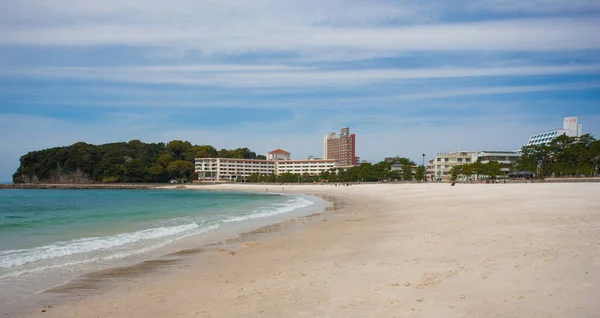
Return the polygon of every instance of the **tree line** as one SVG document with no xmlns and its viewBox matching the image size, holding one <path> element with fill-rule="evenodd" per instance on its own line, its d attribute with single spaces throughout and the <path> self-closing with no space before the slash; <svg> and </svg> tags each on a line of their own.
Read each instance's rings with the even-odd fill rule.
<svg viewBox="0 0 600 318">
<path fill-rule="evenodd" d="M 457 180 L 461 178 L 475 178 L 476 175 L 478 179 L 479 178 L 486 178 L 495 179 L 499 176 L 503 175 L 502 169 L 503 165 L 496 161 L 490 161 L 486 163 L 483 163 L 478 160 L 476 162 L 452 167 L 449 172 L 452 180 Z"/>
<path fill-rule="evenodd" d="M 155 182 L 167 182 L 172 179 L 192 180 L 196 178 L 194 158 L 208 158 L 267 159 L 246 148 L 240 148 L 231 150 L 223 149 L 219 150 L 209 145 L 192 145 L 189 141 L 174 140 L 167 143 L 145 143 L 138 140 L 133 140 L 128 142 L 124 142 L 95 145 L 79 142 L 72 145 L 30 152 L 20 158 L 20 165 L 13 177 L 13 183 L 61 183 L 74 182 L 78 183 Z M 600 162 L 600 140 L 596 140 L 589 133 L 580 137 L 559 136 L 546 145 L 522 147 L 520 157 L 514 166 L 510 167 L 510 171 L 529 171 L 535 173 L 540 177 L 594 176 L 599 174 Z M 405 158 L 400 158 L 393 162 L 384 161 L 374 164 L 364 164 L 341 171 L 325 171 L 317 176 L 287 174 L 263 176 L 254 175 L 245 180 L 251 182 L 263 182 L 317 182 L 324 180 L 331 182 L 367 182 L 401 180 L 425 180 L 425 168 Z M 500 163 L 493 161 L 486 164 L 478 162 L 454 167 L 450 172 L 454 180 L 460 176 L 484 175 L 493 178 L 502 175 Z M 391 169 L 394 164 L 401 169 Z"/>
<path fill-rule="evenodd" d="M 559 136 L 546 145 L 537 145 L 525 146 L 521 148 L 521 156 L 517 162 L 516 170 L 533 172 L 540 177 L 562 177 L 585 176 L 595 176 L 599 174 L 600 162 L 600 140 L 596 140 L 591 134 L 586 134 L 579 137 L 571 137 L 564 135 Z"/>
<path fill-rule="evenodd" d="M 579 137 L 571 137 L 564 135 L 559 136 L 547 144 L 525 146 L 521 148 L 521 155 L 514 164 L 509 167 L 509 171 L 527 171 L 536 174 L 538 178 L 555 177 L 570 177 L 595 176 L 600 173 L 600 140 L 596 140 L 591 134 L 586 134 Z M 475 175 L 484 176 L 494 179 L 503 174 L 501 170 L 502 164 L 494 161 L 484 164 L 478 162 L 453 167 L 450 171 L 451 176 L 455 180 L 461 177 L 470 177 Z"/>
<path fill-rule="evenodd" d="M 422 166 L 418 166 L 412 161 L 406 158 L 400 158 L 395 161 L 389 162 L 384 161 L 374 164 L 366 163 L 343 170 L 333 169 L 322 172 L 318 175 L 283 173 L 279 175 L 271 174 L 252 174 L 245 180 L 239 178 L 235 181 L 239 182 L 243 181 L 257 183 L 257 182 L 272 183 L 317 183 L 326 181 L 329 182 L 372 182 L 395 181 L 408 181 L 415 180 L 420 181 L 425 179 L 425 168 Z M 392 170 L 393 164 L 400 165 L 400 170 Z"/>
<path fill-rule="evenodd" d="M 68 146 L 29 152 L 20 158 L 20 165 L 13 177 L 13 183 L 90 183 L 167 182 L 172 179 L 189 180 L 196 178 L 194 159 L 214 157 L 246 159 L 265 159 L 264 155 L 258 155 L 247 148 L 240 148 L 231 150 L 223 149 L 219 150 L 209 145 L 192 145 L 189 141 L 174 140 L 167 143 L 145 143 L 138 140 L 98 145 L 94 145 L 81 142 Z"/>
</svg>

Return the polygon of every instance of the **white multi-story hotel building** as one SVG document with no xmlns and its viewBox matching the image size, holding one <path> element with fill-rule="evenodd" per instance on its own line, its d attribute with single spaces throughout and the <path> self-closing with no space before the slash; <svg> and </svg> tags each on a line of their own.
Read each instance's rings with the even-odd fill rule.
<svg viewBox="0 0 600 318">
<path fill-rule="evenodd" d="M 195 170 L 198 174 L 198 179 L 204 181 L 232 181 L 238 178 L 246 178 L 250 175 L 255 174 L 273 174 L 275 170 L 276 161 L 270 160 L 238 159 L 226 158 L 195 158 Z"/>
<path fill-rule="evenodd" d="M 202 181 L 232 181 L 240 179 L 244 180 L 253 174 L 276 174 L 289 173 L 307 175 L 317 175 L 323 172 L 339 166 L 337 160 L 308 159 L 306 160 L 289 160 L 290 153 L 280 149 L 267 153 L 267 160 L 244 159 L 220 158 L 195 158 L 195 170 L 198 174 L 198 179 Z"/>
<path fill-rule="evenodd" d="M 561 135 L 565 135 L 571 137 L 580 137 L 582 134 L 582 125 L 578 123 L 578 117 L 566 117 L 563 121 L 563 129 L 558 129 L 550 131 L 535 134 L 531 136 L 525 146 L 538 145 L 544 145 L 549 143 L 557 137 Z"/>
<path fill-rule="evenodd" d="M 452 167 L 469 163 L 474 163 L 477 159 L 477 152 L 469 151 L 453 151 L 455 152 L 438 153 L 434 159 L 433 166 L 434 164 L 434 178 L 444 180 L 450 179 L 450 171 Z"/>
<path fill-rule="evenodd" d="M 520 155 L 518 153 L 509 151 L 481 151 L 477 152 L 469 151 L 454 151 L 456 152 L 441 153 L 436 156 L 433 161 L 433 168 L 434 178 L 441 180 L 447 180 L 451 178 L 450 171 L 452 167 L 472 163 L 478 161 L 484 164 L 494 161 L 498 162 L 503 165 L 501 171 L 505 173 L 509 173 L 511 165 L 515 164 Z M 477 179 L 478 175 L 474 175 L 473 178 Z"/>
<path fill-rule="evenodd" d="M 484 164 L 486 164 L 491 161 L 495 161 L 503 165 L 501 169 L 502 173 L 508 173 L 512 165 L 516 164 L 517 161 L 520 156 L 517 152 L 503 151 L 482 151 L 477 154 L 477 160 Z"/>
</svg>

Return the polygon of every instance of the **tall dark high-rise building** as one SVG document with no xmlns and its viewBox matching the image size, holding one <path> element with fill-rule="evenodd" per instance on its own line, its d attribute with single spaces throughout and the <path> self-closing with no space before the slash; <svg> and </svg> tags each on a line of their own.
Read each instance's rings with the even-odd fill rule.
<svg viewBox="0 0 600 318">
<path fill-rule="evenodd" d="M 356 138 L 355 134 L 350 134 L 350 130 L 348 127 L 340 128 L 340 134 L 338 138 L 334 132 L 332 132 L 326 135 L 324 139 L 324 153 L 323 155 L 324 159 L 333 159 L 337 160 L 340 166 L 356 166 Z"/>
</svg>

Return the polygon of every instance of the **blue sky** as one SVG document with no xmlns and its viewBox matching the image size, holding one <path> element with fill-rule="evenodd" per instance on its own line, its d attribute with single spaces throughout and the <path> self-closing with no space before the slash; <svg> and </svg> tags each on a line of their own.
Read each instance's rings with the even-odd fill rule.
<svg viewBox="0 0 600 318">
<path fill-rule="evenodd" d="M 600 1 L 594 0 L 366 0 L 247 0 L 186 0 L 158 1 L 105 0 L 100 2 L 61 0 L 24 0 L 0 2 L 0 180 L 9 181 L 21 155 L 29 151 L 79 142 L 100 143 L 137 139 L 153 142 L 181 139 L 222 148 L 248 147 L 260 153 L 280 147 L 292 152 L 292 157 L 321 156 L 323 135 L 348 125 L 357 136 L 357 154 L 366 160 L 379 161 L 388 156 L 401 155 L 420 162 L 422 152 L 432 159 L 435 153 L 460 149 L 479 150 L 515 150 L 525 143 L 530 134 L 561 127 L 564 116 L 578 116 L 585 130 L 600 139 Z"/>
</svg>

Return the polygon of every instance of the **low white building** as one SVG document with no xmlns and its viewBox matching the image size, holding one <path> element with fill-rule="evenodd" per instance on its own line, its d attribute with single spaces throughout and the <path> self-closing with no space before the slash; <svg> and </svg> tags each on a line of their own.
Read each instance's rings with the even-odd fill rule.
<svg viewBox="0 0 600 318">
<path fill-rule="evenodd" d="M 310 159 L 305 160 L 281 160 L 276 162 L 276 174 L 288 173 L 306 175 L 319 175 L 322 171 L 327 171 L 333 168 L 337 168 L 338 164 L 337 160 L 332 159 L 328 160 L 322 159 L 323 160 Z"/>
<path fill-rule="evenodd" d="M 501 171 L 506 174 L 510 171 L 511 166 L 515 165 L 517 161 L 520 156 L 517 152 L 503 151 L 482 151 L 477 154 L 477 160 L 484 164 L 490 163 L 488 162 L 493 161 L 499 162 L 502 166 Z"/>
</svg>

